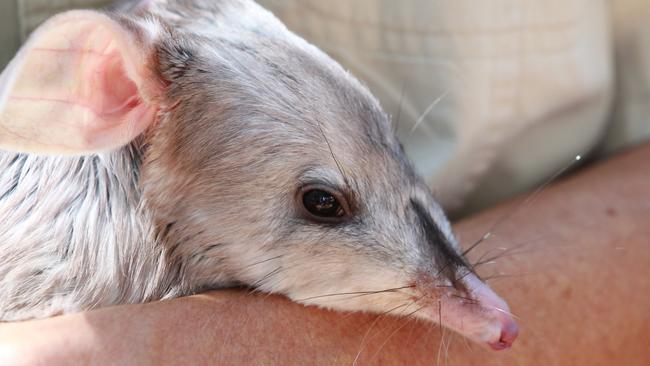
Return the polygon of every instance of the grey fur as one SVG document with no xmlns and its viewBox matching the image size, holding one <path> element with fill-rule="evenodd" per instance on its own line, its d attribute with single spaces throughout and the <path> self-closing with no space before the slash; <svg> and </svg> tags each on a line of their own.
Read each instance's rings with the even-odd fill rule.
<svg viewBox="0 0 650 366">
<path fill-rule="evenodd" d="M 140 157 L 137 148 L 129 147 L 116 153 L 78 158 L 51 158 L 5 153 L 0 156 L 0 167 L 3 173 L 0 177 L 0 214 L 3 219 L 0 228 L 0 319 L 16 320 L 120 303 L 138 302 L 173 294 L 175 290 L 165 275 L 171 268 L 170 264 L 163 262 L 165 247 L 156 245 L 155 231 L 145 209 L 141 208 L 142 200 L 137 186 Z"/>
<path fill-rule="evenodd" d="M 413 297 L 413 291 L 387 292 L 378 296 L 317 300 L 321 294 L 376 290 L 419 284 L 454 284 L 464 292 L 461 275 L 468 271 L 447 221 L 422 180 L 416 176 L 390 126 L 389 120 L 369 92 L 330 58 L 289 31 L 268 12 L 247 0 L 176 0 L 121 5 L 113 17 L 136 33 L 144 22 L 160 27 L 161 36 L 156 47 L 157 73 L 169 83 L 159 123 L 121 151 L 82 157 L 40 157 L 4 152 L 0 159 L 0 320 L 19 320 L 124 303 L 135 303 L 190 294 L 204 289 L 243 284 L 268 292 L 282 293 L 298 301 L 341 309 L 383 311 Z M 337 226 L 312 223 L 301 215 L 295 194 L 304 184 L 325 183 L 348 197 L 353 219 Z"/>
</svg>

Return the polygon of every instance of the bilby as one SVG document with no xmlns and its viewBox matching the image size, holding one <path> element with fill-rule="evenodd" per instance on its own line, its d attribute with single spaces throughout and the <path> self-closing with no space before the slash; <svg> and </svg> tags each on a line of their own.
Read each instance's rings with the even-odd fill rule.
<svg viewBox="0 0 650 366">
<path fill-rule="evenodd" d="M 518 332 L 507 305 L 478 278 L 462 253 L 445 216 L 422 179 L 416 175 L 379 104 L 363 86 L 326 55 L 286 29 L 276 18 L 250 0 L 150 0 L 123 4 L 112 12 L 74 11 L 58 15 L 39 27 L 0 76 L 0 247 L 0 320 L 7 321 L 37 318 L 113 305 L 167 299 L 216 288 L 246 286 L 265 292 L 282 294 L 300 303 L 346 310 L 411 314 L 440 323 L 476 341 L 501 349 L 511 346 Z"/>
</svg>

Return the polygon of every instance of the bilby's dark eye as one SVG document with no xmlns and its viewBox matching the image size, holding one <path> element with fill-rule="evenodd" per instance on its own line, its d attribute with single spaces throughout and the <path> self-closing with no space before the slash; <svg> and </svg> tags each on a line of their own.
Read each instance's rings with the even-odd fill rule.
<svg viewBox="0 0 650 366">
<path fill-rule="evenodd" d="M 338 201 L 335 196 L 323 190 L 314 189 L 304 193 L 303 198 L 303 203 L 308 212 L 318 217 L 330 218 L 343 216 L 344 212 L 341 205 Z"/>
<path fill-rule="evenodd" d="M 334 222 L 339 221 L 345 217 L 346 213 L 345 209 L 342 204 L 340 198 L 337 194 L 328 191 L 320 188 L 308 188 L 302 190 L 302 204 L 307 213 L 314 219 L 330 222 Z"/>
</svg>

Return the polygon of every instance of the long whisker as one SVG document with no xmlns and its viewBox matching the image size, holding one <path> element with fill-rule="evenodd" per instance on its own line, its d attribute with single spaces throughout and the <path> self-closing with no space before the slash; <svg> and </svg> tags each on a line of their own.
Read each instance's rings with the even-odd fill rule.
<svg viewBox="0 0 650 366">
<path fill-rule="evenodd" d="M 487 251 L 480 256 L 475 262 L 471 264 L 472 268 L 476 269 L 478 267 L 485 264 L 490 263 L 502 258 L 509 257 L 526 253 L 533 251 L 532 247 L 529 249 L 525 248 L 531 245 L 536 241 L 532 241 L 517 245 L 510 248 L 495 248 Z M 496 250 L 501 250 L 501 253 L 496 254 L 490 257 L 486 257 L 491 253 Z"/>
<path fill-rule="evenodd" d="M 499 259 L 512 256 L 518 255 L 526 252 L 524 251 L 506 251 L 506 252 L 484 259 L 472 264 L 472 267 L 475 268 L 488 263 L 492 263 Z"/>
<path fill-rule="evenodd" d="M 481 256 L 477 259 L 475 263 L 477 263 L 484 260 L 487 256 L 493 252 L 498 251 L 505 252 L 509 249 L 508 248 L 500 247 L 498 248 L 493 248 L 488 250 L 481 254 Z"/>
<path fill-rule="evenodd" d="M 450 91 L 446 91 L 438 97 L 429 105 L 418 119 L 411 129 L 410 131 L 411 135 L 421 124 L 432 110 L 438 104 L 445 98 L 446 98 Z"/>
<path fill-rule="evenodd" d="M 282 271 L 282 267 L 277 267 L 272 271 L 263 276 L 263 277 L 251 285 L 252 288 L 255 289 L 257 288 L 266 281 L 270 278 L 276 275 Z"/>
<path fill-rule="evenodd" d="M 452 331 L 447 338 L 450 341 L 445 345 L 444 350 L 445 348 L 445 365 L 448 365 L 449 363 L 449 347 L 451 347 L 451 343 L 454 339 L 454 334 Z"/>
<path fill-rule="evenodd" d="M 444 335 L 443 331 L 442 318 L 442 303 L 440 299 L 438 301 L 438 306 L 439 324 L 441 335 L 441 339 Z"/>
<path fill-rule="evenodd" d="M 444 327 L 442 325 L 442 305 L 440 300 L 438 301 L 439 307 L 439 321 L 440 337 L 439 350 L 438 348 L 437 359 L 436 364 L 439 365 L 440 363 L 440 358 L 441 356 L 444 343 L 444 339 L 445 331 Z"/>
<path fill-rule="evenodd" d="M 493 235 L 492 231 L 494 230 L 494 226 L 492 226 L 480 239 L 475 242 L 464 251 L 462 252 L 462 256 L 466 256 L 468 254 L 483 242 L 487 240 Z"/>
<path fill-rule="evenodd" d="M 413 301 L 402 304 L 378 315 L 364 335 L 362 339 L 356 356 L 353 362 L 353 366 L 355 366 L 361 354 L 366 346 L 366 340 L 371 331 L 376 325 L 381 318 L 395 310 L 405 307 L 407 310 L 411 305 L 415 304 L 427 295 L 422 295 Z"/>
<path fill-rule="evenodd" d="M 451 294 L 452 297 L 454 297 L 462 299 L 467 301 L 471 304 L 476 305 L 481 305 L 480 302 L 475 299 L 474 299 L 467 297 L 455 294 Z"/>
<path fill-rule="evenodd" d="M 414 285 L 405 286 L 392 288 L 382 290 L 364 291 L 345 292 L 328 294 L 313 296 L 295 300 L 298 301 L 306 301 L 321 298 L 338 296 L 353 295 L 362 295 L 360 296 L 377 294 L 389 292 L 396 292 L 403 289 L 413 288 Z"/>
<path fill-rule="evenodd" d="M 401 308 L 410 306 L 413 303 L 404 303 L 391 309 L 377 316 L 372 323 L 364 335 L 361 341 L 359 350 L 356 355 L 352 365 L 355 366 L 359 358 L 365 347 L 366 340 L 371 331 L 376 325 L 381 318 L 386 315 L 393 311 Z"/>
<path fill-rule="evenodd" d="M 372 362 L 376 356 L 377 357 L 383 348 L 393 336 L 407 325 L 415 318 L 411 316 L 413 315 L 421 310 L 427 306 L 422 306 L 410 313 L 409 313 L 404 317 L 408 318 L 408 320 L 404 322 L 394 330 L 388 336 L 368 362 L 368 364 L 372 363 Z"/>
<path fill-rule="evenodd" d="M 278 256 L 273 257 L 262 260 L 248 265 L 245 267 L 243 268 L 248 268 L 274 260 L 278 259 L 282 257 L 282 255 L 278 255 Z"/>
<path fill-rule="evenodd" d="M 460 337 L 460 338 L 463 342 L 465 346 L 466 350 L 471 352 L 472 350 L 472 348 L 467 338 L 465 337 Z"/>
<path fill-rule="evenodd" d="M 539 238 L 538 239 L 522 243 L 510 248 L 495 248 L 488 250 L 481 255 L 476 261 L 470 264 L 471 268 L 473 269 L 473 273 L 477 273 L 477 269 L 482 266 L 489 264 L 493 264 L 497 263 L 497 260 L 504 258 L 531 252 L 535 249 L 532 248 L 528 249 L 525 248 L 536 242 Z M 487 281 L 490 279 L 501 277 L 509 277 L 507 276 L 497 276 L 493 275 L 488 277 L 484 276 L 480 277 L 482 281 Z M 491 257 L 486 258 L 489 254 L 499 250 L 502 252 Z"/>
<path fill-rule="evenodd" d="M 339 161 L 336 157 L 334 153 L 331 145 L 325 133 L 319 120 L 317 119 L 316 118 L 316 123 L 319 130 L 328 147 L 330 154 L 343 178 L 344 182 L 345 183 L 347 188 L 351 191 L 351 187 L 348 180 L 346 175 Z"/>
<path fill-rule="evenodd" d="M 516 319 L 521 321 L 521 317 L 507 310 L 500 308 L 496 306 L 484 304 L 480 304 L 480 306 L 487 308 L 492 309 L 507 315 L 511 316 Z"/>
<path fill-rule="evenodd" d="M 522 210 L 525 207 L 531 204 L 539 195 L 546 188 L 554 181 L 582 159 L 582 155 L 577 155 L 572 161 L 549 178 L 523 201 L 512 210 L 503 215 L 503 216 L 492 224 L 483 236 L 464 251 L 461 255 L 465 256 L 483 242 L 491 237 L 495 230 L 501 226 L 505 222 Z"/>
<path fill-rule="evenodd" d="M 509 274 L 504 273 L 500 273 L 492 275 L 483 278 L 484 281 L 488 282 L 492 280 L 504 278 L 521 277 L 532 275 L 532 273 Z"/>
<path fill-rule="evenodd" d="M 393 133 L 395 133 L 398 131 L 401 120 L 401 115 L 402 111 L 403 101 L 405 95 L 406 85 L 406 81 L 404 81 L 402 85 L 400 99 L 398 107 L 398 109 L 396 117 L 395 122 L 393 125 Z"/>
</svg>

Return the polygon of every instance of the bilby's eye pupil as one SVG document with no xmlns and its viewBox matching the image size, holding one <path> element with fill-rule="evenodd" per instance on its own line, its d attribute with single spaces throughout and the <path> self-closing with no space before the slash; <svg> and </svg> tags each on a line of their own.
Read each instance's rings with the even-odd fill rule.
<svg viewBox="0 0 650 366">
<path fill-rule="evenodd" d="M 303 203 L 308 212 L 315 216 L 325 218 L 336 218 L 341 217 L 345 214 L 343 208 L 334 195 L 325 191 L 314 189 L 304 193 L 303 198 Z"/>
</svg>

